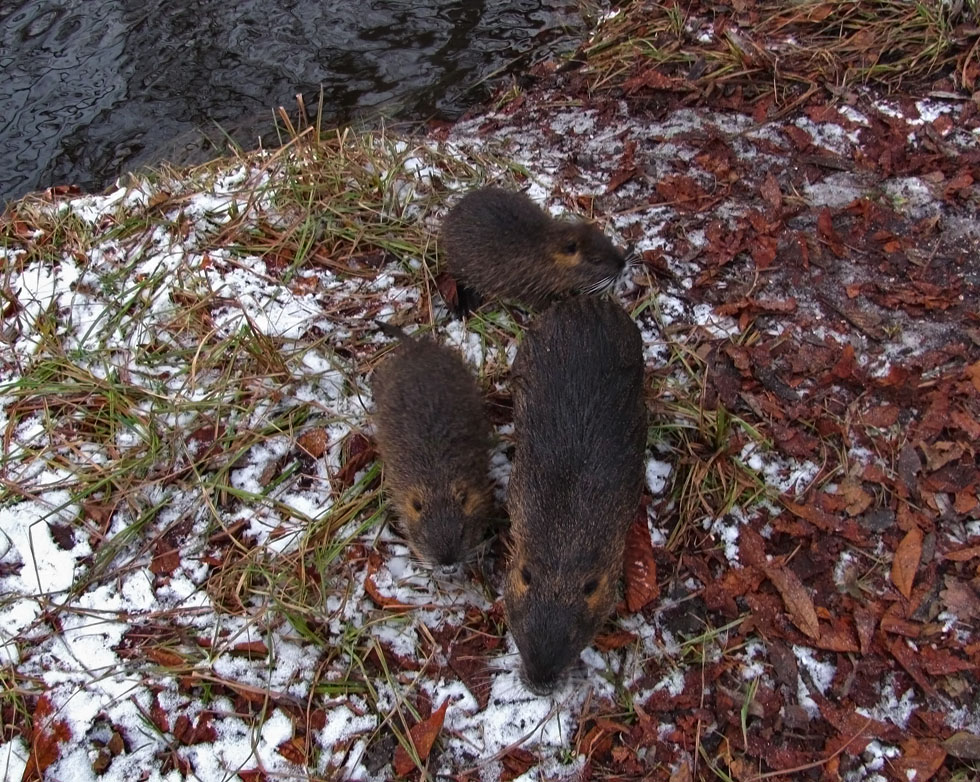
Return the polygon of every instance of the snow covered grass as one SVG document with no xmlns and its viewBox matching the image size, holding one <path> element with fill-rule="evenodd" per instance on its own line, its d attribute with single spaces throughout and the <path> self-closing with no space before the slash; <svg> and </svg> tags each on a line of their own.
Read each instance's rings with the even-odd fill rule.
<svg viewBox="0 0 980 782">
<path fill-rule="evenodd" d="M 57 776 L 121 778 L 139 767 L 218 780 L 238 771 L 382 776 L 395 742 L 410 750 L 407 730 L 419 720 L 418 705 L 450 699 L 441 764 L 469 763 L 493 775 L 496 759 L 514 745 L 566 747 L 587 693 L 573 681 L 555 704 L 532 697 L 516 680 L 515 648 L 507 639 L 496 667 L 475 675 L 489 702 L 480 704 L 447 667 L 445 634 L 493 626 L 504 644 L 497 594 L 500 566 L 472 582 L 437 584 L 408 555 L 390 524 L 374 459 L 358 464 L 355 444 L 370 435 L 368 375 L 384 344 L 375 320 L 429 324 L 470 361 L 488 389 L 506 398 L 506 377 L 528 315 L 515 310 L 485 310 L 462 322 L 450 319 L 437 291 L 434 237 L 447 198 L 491 178 L 508 181 L 516 169 L 490 144 L 460 148 L 345 132 L 317 141 L 301 131 L 282 152 L 133 180 L 107 195 L 23 200 L 3 222 L 5 356 L 0 377 L 4 439 L 0 501 L 4 728 L 1 762 L 13 777 L 38 753 L 37 736 L 60 735 L 57 751 L 39 760 Z M 729 422 L 703 416 L 675 381 L 656 441 L 684 443 L 694 460 L 693 429 L 714 448 L 723 448 Z M 590 691 L 604 692 L 609 662 L 592 652 Z M 679 500 L 700 514 L 713 508 L 704 480 L 688 480 L 699 501 Z M 698 372 L 675 340 L 661 345 L 691 378 Z M 657 462 L 661 490 L 670 479 L 669 451 Z M 499 454 L 506 467 L 508 426 L 504 424 Z M 725 505 L 738 495 L 720 478 Z M 31 724 L 38 702 L 46 723 Z"/>
</svg>

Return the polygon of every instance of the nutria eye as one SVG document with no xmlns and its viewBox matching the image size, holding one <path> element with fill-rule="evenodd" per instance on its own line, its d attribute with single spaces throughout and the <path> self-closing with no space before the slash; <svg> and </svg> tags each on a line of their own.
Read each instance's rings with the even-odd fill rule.
<svg viewBox="0 0 980 782">
<path fill-rule="evenodd" d="M 584 585 L 583 590 L 583 594 L 588 597 L 594 594 L 598 587 L 598 581 L 595 579 L 591 579 Z"/>
<path fill-rule="evenodd" d="M 563 253 L 569 255 L 573 255 L 577 252 L 578 248 L 577 241 L 573 240 L 569 240 L 563 248 Z"/>
<path fill-rule="evenodd" d="M 413 498 L 411 502 L 411 506 L 415 511 L 420 513 L 422 511 L 423 507 L 422 501 L 418 498 Z"/>
<path fill-rule="evenodd" d="M 521 578 L 527 588 L 532 586 L 532 579 L 530 571 L 527 567 L 522 567 L 520 573 Z"/>
</svg>

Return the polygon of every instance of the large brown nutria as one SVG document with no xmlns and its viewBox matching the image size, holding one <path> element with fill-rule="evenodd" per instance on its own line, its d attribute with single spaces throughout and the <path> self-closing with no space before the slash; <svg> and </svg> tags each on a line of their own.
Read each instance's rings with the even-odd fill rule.
<svg viewBox="0 0 980 782">
<path fill-rule="evenodd" d="M 505 613 L 522 658 L 522 675 L 529 688 L 538 695 L 551 692 L 562 672 L 593 638 L 613 608 L 621 573 L 626 534 L 641 499 L 646 435 L 642 343 L 638 329 L 621 307 L 608 300 L 577 298 L 553 305 L 532 325 L 519 348 L 513 366 L 515 450 L 508 494 L 513 546 L 504 588 Z"/>
<path fill-rule="evenodd" d="M 498 297 L 538 308 L 574 293 L 597 293 L 613 285 L 625 266 L 625 257 L 597 227 L 588 222 L 556 219 L 548 215 L 524 194 L 495 187 L 486 187 L 468 193 L 450 210 L 442 225 L 440 243 L 446 255 L 449 273 L 479 297 Z"/>
<path fill-rule="evenodd" d="M 489 474 L 490 429 L 479 385 L 459 354 L 429 338 L 410 338 L 388 326 L 384 330 L 400 337 L 400 345 L 374 372 L 371 384 L 375 402 L 374 422 L 378 449 L 383 462 L 386 488 L 397 511 L 410 546 L 417 555 L 447 572 L 466 559 L 483 537 L 492 508 L 492 489 Z"/>
</svg>

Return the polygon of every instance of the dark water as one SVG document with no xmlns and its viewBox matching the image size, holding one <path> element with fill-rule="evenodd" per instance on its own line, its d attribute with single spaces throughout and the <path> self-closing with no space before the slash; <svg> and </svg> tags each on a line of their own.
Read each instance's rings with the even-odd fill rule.
<svg viewBox="0 0 980 782">
<path fill-rule="evenodd" d="M 378 113 L 402 119 L 454 118 L 482 96 L 474 85 L 501 68 L 524 69 L 556 48 L 569 45 L 579 23 L 576 0 L 441 0 L 386 0 L 0 0 L 0 200 L 58 184 L 76 184 L 87 190 L 101 189 L 123 171 L 156 161 L 197 162 L 214 157 L 226 132 L 245 147 L 256 147 L 258 134 L 274 146 L 272 110 L 281 104 L 295 114 L 296 93 L 303 93 L 309 106 L 315 106 L 322 85 L 328 121 L 340 123 Z"/>
</svg>

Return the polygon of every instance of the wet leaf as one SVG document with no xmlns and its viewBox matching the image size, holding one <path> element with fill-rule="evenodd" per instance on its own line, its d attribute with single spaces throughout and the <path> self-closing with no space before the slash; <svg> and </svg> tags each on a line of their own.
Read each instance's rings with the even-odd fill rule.
<svg viewBox="0 0 980 782">
<path fill-rule="evenodd" d="M 897 589 L 906 599 L 910 597 L 916 573 L 921 559 L 923 539 L 923 532 L 915 525 L 908 532 L 900 543 L 895 553 L 891 570 L 891 578 Z"/>
<path fill-rule="evenodd" d="M 421 721 L 410 729 L 410 740 L 421 763 L 426 761 L 443 724 L 448 705 L 448 699 L 426 719 Z M 415 762 L 409 753 L 400 745 L 395 749 L 394 762 L 394 768 L 396 773 L 403 776 L 411 772 L 416 766 Z"/>
<path fill-rule="evenodd" d="M 308 455 L 314 459 L 318 459 L 324 455 L 328 442 L 328 436 L 326 431 L 322 426 L 305 432 L 297 438 L 297 445 Z"/>
<path fill-rule="evenodd" d="M 845 253 L 843 242 L 834 227 L 832 217 L 829 209 L 824 207 L 819 214 L 817 223 L 818 231 L 822 238 L 825 239 L 832 252 L 839 257 L 844 257 Z"/>
<path fill-rule="evenodd" d="M 594 645 L 601 651 L 608 651 L 623 648 L 631 645 L 637 641 L 637 635 L 623 630 L 617 630 L 612 632 L 600 634 L 594 639 Z"/>
<path fill-rule="evenodd" d="M 357 473 L 363 469 L 377 458 L 377 452 L 369 439 L 361 433 L 353 433 L 345 442 L 342 450 L 343 458 L 343 467 L 336 473 L 335 480 L 340 489 L 346 489 L 353 485 Z"/>
<path fill-rule="evenodd" d="M 940 596 L 949 611 L 953 613 L 963 622 L 980 619 L 980 584 L 977 583 L 980 579 L 976 579 L 972 582 L 963 581 L 948 575 L 945 580 L 945 588 L 940 592 Z"/>
<path fill-rule="evenodd" d="M 972 383 L 975 389 L 980 393 L 980 362 L 979 360 L 966 368 L 965 373 L 967 377 Z"/>
<path fill-rule="evenodd" d="M 257 658 L 266 659 L 269 655 L 269 651 L 266 645 L 260 641 L 253 641 L 251 642 L 242 642 L 235 645 L 230 651 L 233 655 L 246 657 L 250 659 Z"/>
<path fill-rule="evenodd" d="M 147 658 L 159 665 L 170 668 L 177 668 L 186 665 L 186 660 L 180 655 L 167 649 L 159 647 L 144 647 L 144 653 Z"/>
<path fill-rule="evenodd" d="M 765 569 L 766 575 L 779 592 L 792 622 L 810 638 L 816 640 L 820 638 L 820 629 L 817 615 L 810 595 L 797 576 L 789 568 L 772 566 Z"/>
<path fill-rule="evenodd" d="M 71 739 L 71 731 L 66 720 L 55 720 L 56 710 L 46 694 L 39 698 L 33 714 L 33 726 L 31 732 L 29 757 L 22 778 L 22 782 L 39 782 L 44 778 L 45 772 L 59 757 L 61 745 Z"/>
<path fill-rule="evenodd" d="M 648 529 L 645 508 L 641 508 L 627 534 L 624 556 L 624 573 L 626 588 L 626 601 L 629 612 L 635 613 L 657 597 L 659 593 L 653 547 Z"/>
<path fill-rule="evenodd" d="M 932 778 L 942 766 L 946 757 L 946 751 L 936 740 L 922 740 L 910 737 L 901 743 L 902 755 L 893 762 L 896 770 L 902 778 L 924 782 Z"/>
<path fill-rule="evenodd" d="M 307 759 L 306 756 L 307 750 L 306 741 L 298 737 L 294 736 L 278 745 L 277 752 L 283 757 L 291 763 L 297 766 L 301 766 L 305 764 Z"/>
<path fill-rule="evenodd" d="M 505 769 L 501 775 L 501 782 L 509 782 L 525 774 L 534 766 L 538 764 L 539 760 L 533 753 L 520 747 L 515 747 L 509 751 L 500 759 Z"/>
<path fill-rule="evenodd" d="M 782 195 L 778 181 L 773 174 L 769 172 L 760 189 L 760 192 L 764 200 L 771 206 L 776 209 L 780 208 L 782 201 Z"/>
<path fill-rule="evenodd" d="M 150 571 L 157 575 L 170 575 L 179 567 L 181 560 L 180 551 L 165 540 L 161 539 L 154 548 L 154 555 L 149 566 Z"/>
<path fill-rule="evenodd" d="M 442 272 L 435 277 L 436 285 L 446 305 L 450 310 L 455 311 L 459 308 L 459 294 L 457 282 L 454 277 L 447 272 Z"/>
</svg>

